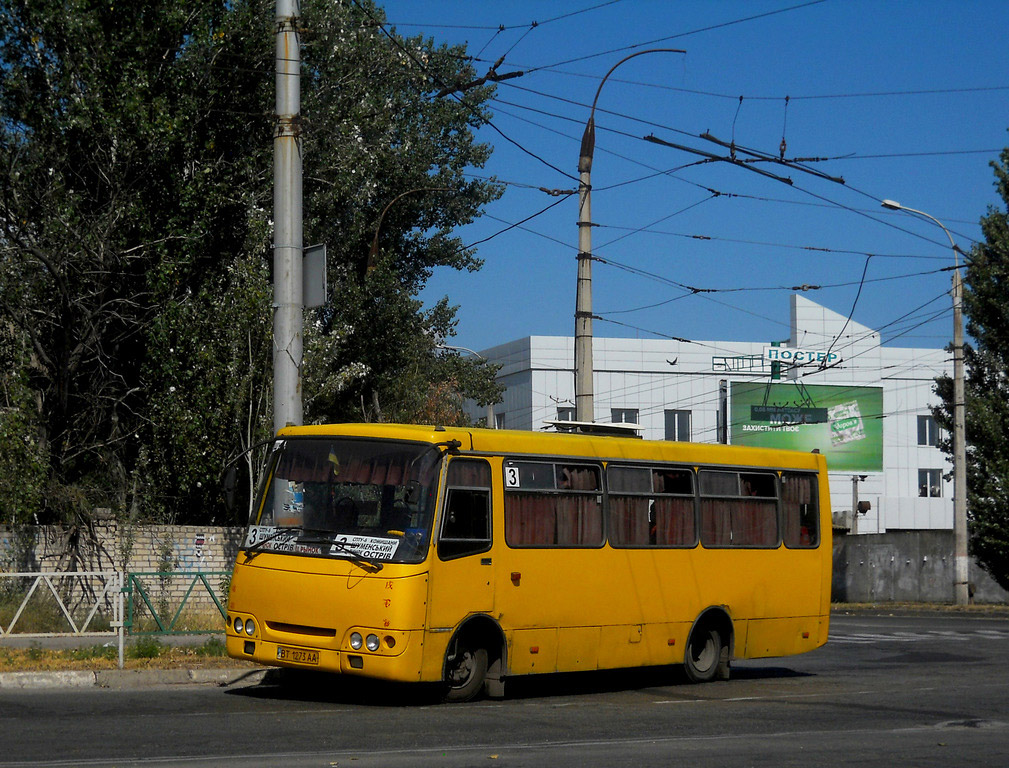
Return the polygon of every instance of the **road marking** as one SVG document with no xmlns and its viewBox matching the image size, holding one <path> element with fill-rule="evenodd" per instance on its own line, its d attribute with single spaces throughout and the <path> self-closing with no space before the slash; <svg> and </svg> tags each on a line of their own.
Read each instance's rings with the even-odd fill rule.
<svg viewBox="0 0 1009 768">
<path fill-rule="evenodd" d="M 933 630 L 921 632 L 863 633 L 831 634 L 828 639 L 830 643 L 853 644 L 865 644 L 883 642 L 915 642 L 943 640 L 967 641 L 973 639 L 1000 640 L 1009 640 L 1009 630 L 975 630 L 963 632 Z"/>
</svg>

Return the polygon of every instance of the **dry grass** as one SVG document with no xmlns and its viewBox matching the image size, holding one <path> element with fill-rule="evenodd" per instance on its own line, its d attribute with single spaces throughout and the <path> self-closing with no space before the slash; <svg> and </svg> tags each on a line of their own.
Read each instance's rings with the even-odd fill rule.
<svg viewBox="0 0 1009 768">
<path fill-rule="evenodd" d="M 1009 617 L 1009 604 L 972 604 L 965 606 L 943 603 L 882 602 L 878 603 L 831 603 L 831 611 L 841 613 L 846 611 L 855 612 L 902 613 L 923 613 L 962 614 L 982 616 Z"/>
<path fill-rule="evenodd" d="M 98 645 L 72 649 L 46 649 L 37 645 L 27 648 L 0 647 L 0 672 L 49 671 L 92 671 L 118 668 L 118 648 L 114 643 L 110 646 Z M 229 668 L 256 668 L 249 662 L 231 659 L 223 652 L 223 641 L 213 639 L 199 646 L 171 646 L 165 645 L 152 638 L 142 638 L 125 646 L 125 669 Z"/>
</svg>

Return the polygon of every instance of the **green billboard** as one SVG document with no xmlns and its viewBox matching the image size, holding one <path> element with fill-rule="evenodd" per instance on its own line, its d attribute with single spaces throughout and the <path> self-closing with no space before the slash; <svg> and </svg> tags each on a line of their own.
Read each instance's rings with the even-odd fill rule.
<svg viewBox="0 0 1009 768">
<path fill-rule="evenodd" d="M 804 385 L 797 383 L 754 384 L 732 382 L 729 393 L 729 425 L 730 443 L 740 445 L 808 451 L 817 449 L 827 457 L 828 470 L 835 471 L 870 472 L 883 471 L 883 396 L 881 387 L 833 385 Z"/>
</svg>

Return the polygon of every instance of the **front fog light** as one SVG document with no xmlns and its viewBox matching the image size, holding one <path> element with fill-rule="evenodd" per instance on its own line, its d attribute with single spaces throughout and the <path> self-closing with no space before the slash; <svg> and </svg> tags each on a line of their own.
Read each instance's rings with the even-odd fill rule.
<svg viewBox="0 0 1009 768">
<path fill-rule="evenodd" d="M 233 627 L 234 625 L 234 630 L 236 634 L 241 634 L 243 630 L 243 620 L 239 617 L 235 617 Z"/>
<path fill-rule="evenodd" d="M 362 648 L 364 640 L 361 634 L 357 632 L 353 632 L 350 637 L 350 644 L 353 650 L 359 650 Z"/>
<path fill-rule="evenodd" d="M 366 646 L 368 650 L 373 652 L 378 650 L 380 643 L 378 636 L 373 634 L 369 634 L 366 639 Z"/>
<path fill-rule="evenodd" d="M 255 625 L 252 619 L 247 619 L 244 626 L 246 634 L 250 636 L 254 635 L 255 631 Z"/>
</svg>

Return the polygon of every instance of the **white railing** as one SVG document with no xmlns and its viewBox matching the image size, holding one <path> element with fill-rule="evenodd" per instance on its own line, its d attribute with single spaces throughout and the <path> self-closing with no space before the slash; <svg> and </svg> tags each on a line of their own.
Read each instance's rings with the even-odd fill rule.
<svg viewBox="0 0 1009 768">
<path fill-rule="evenodd" d="M 121 669 L 124 665 L 124 573 L 119 571 L 79 571 L 75 572 L 17 573 L 0 572 L 0 596 L 7 596 L 6 607 L 17 606 L 7 621 L 0 614 L 0 637 L 37 638 L 65 636 L 117 637 L 118 646 L 118 662 Z M 25 628 L 26 622 L 31 622 L 34 606 L 45 604 L 50 613 L 47 623 L 65 621 L 65 631 L 32 631 L 31 627 Z M 96 619 L 108 617 L 107 629 L 95 629 Z M 54 605 L 59 611 L 51 611 Z"/>
</svg>

